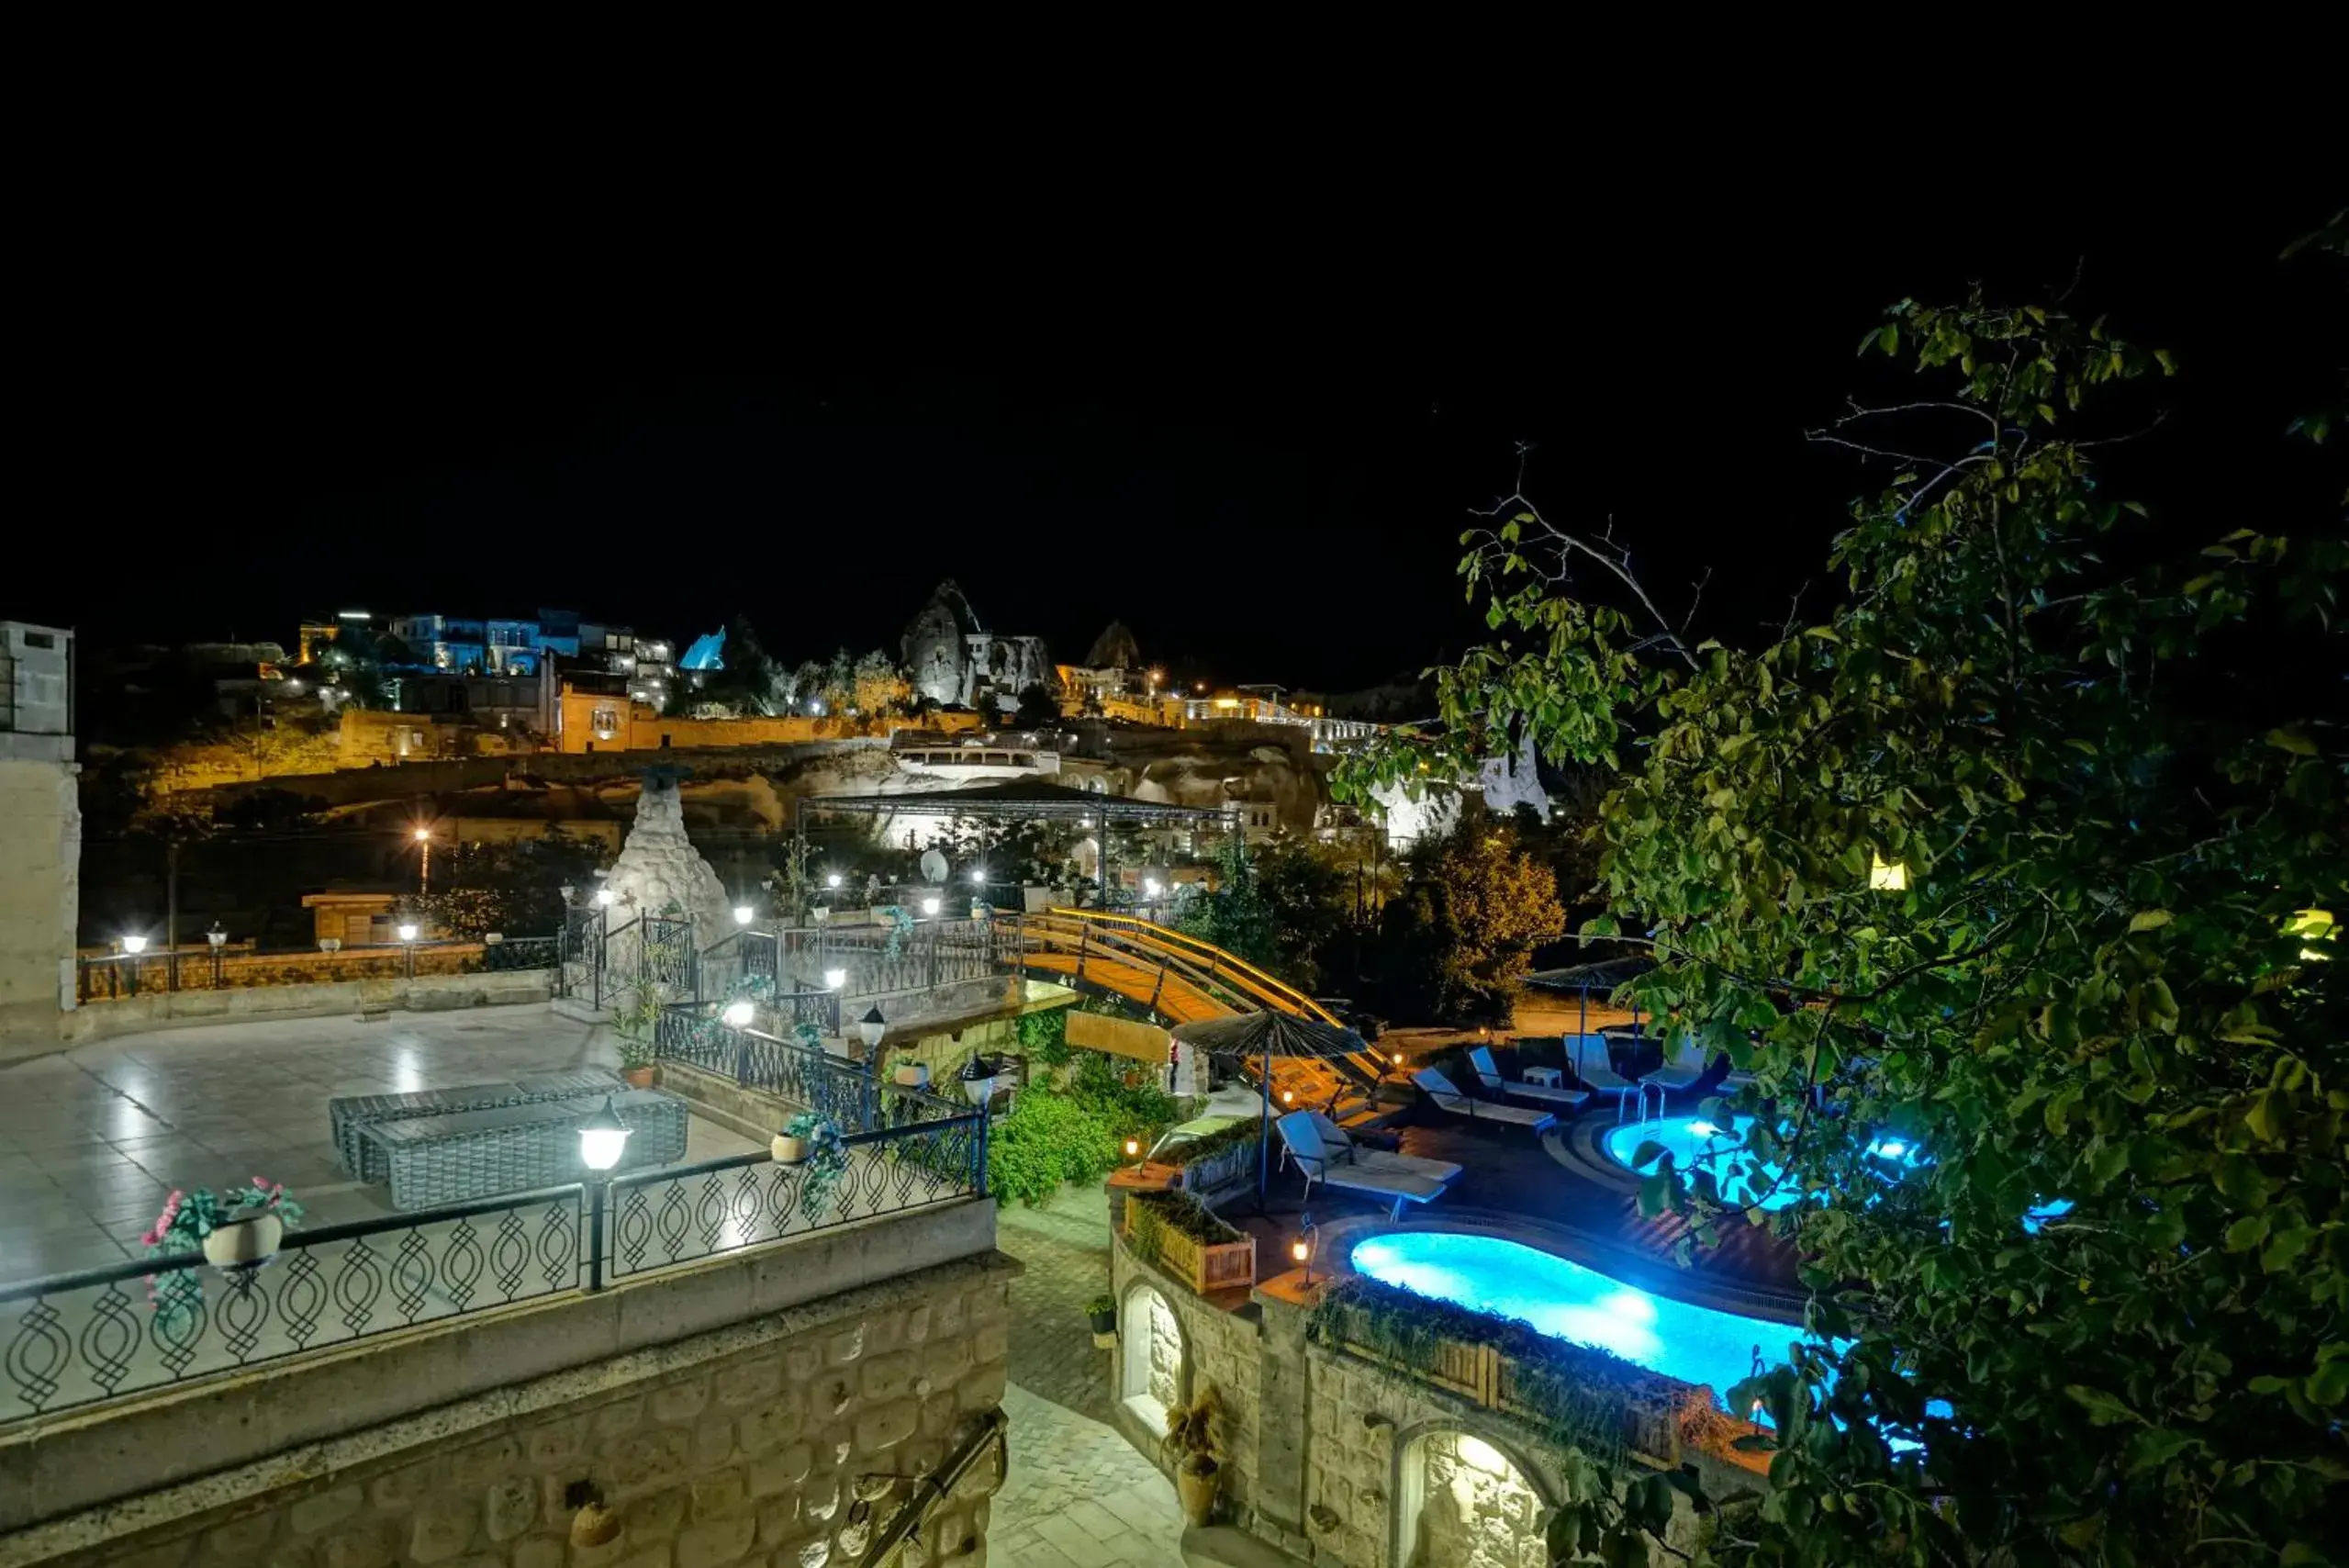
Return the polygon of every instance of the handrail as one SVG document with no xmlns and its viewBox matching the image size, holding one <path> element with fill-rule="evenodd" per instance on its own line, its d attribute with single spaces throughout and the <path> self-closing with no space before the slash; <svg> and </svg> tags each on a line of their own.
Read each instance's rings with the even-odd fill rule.
<svg viewBox="0 0 2349 1568">
<path fill-rule="evenodd" d="M 1132 935 L 1146 947 L 1187 948 L 1191 952 L 1168 955 L 1190 958 L 1206 957 L 1218 969 L 1226 968 L 1254 983 L 1286 1010 L 1335 1025 L 1341 1021 L 1311 997 L 1251 963 L 1214 945 L 1150 921 L 1103 912 L 1052 907 L 1045 914 L 1091 926 L 1116 925 L 1135 928 Z"/>
</svg>

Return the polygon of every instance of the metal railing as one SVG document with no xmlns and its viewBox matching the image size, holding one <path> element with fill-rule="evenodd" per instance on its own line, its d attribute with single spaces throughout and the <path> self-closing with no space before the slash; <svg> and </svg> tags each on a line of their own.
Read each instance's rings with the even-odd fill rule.
<svg viewBox="0 0 2349 1568">
<path fill-rule="evenodd" d="M 848 1134 L 841 1161 L 779 1165 L 759 1153 L 305 1231 L 288 1230 L 277 1255 L 263 1266 L 216 1271 L 197 1253 L 180 1253 L 0 1287 L 0 1422 L 74 1408 L 463 1316 L 602 1287 L 605 1282 L 833 1227 L 986 1193 L 986 1118 L 967 1107 L 951 1118 L 909 1115 Z"/>
<path fill-rule="evenodd" d="M 677 1003 L 665 1009 L 654 1028 L 656 1058 L 678 1062 L 729 1079 L 739 1086 L 770 1093 L 812 1109 L 852 1137 L 893 1128 L 959 1119 L 972 1114 L 968 1103 L 879 1079 L 859 1063 L 811 1045 L 755 1028 L 732 1028 L 715 1016 L 716 1003 Z"/>
<path fill-rule="evenodd" d="M 414 978 L 420 958 L 427 973 L 508 972 L 559 967 L 561 937 L 519 937 L 484 945 L 453 941 L 382 944 L 343 948 L 330 956 L 308 948 L 265 953 L 195 948 L 81 957 L 75 959 L 77 1002 L 86 1004 L 135 997 L 146 992 L 259 988 L 342 980 Z M 461 954 L 453 967 L 442 967 L 453 948 Z"/>
</svg>

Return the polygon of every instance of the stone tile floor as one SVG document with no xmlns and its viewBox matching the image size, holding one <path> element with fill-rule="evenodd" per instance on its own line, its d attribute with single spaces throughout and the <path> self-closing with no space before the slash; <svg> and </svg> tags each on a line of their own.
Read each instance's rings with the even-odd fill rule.
<svg viewBox="0 0 2349 1568">
<path fill-rule="evenodd" d="M 0 1069 L 0 1282 L 102 1266 L 142 1255 L 140 1240 L 173 1187 L 240 1185 L 257 1173 L 285 1183 L 304 1204 L 311 1227 L 392 1214 L 387 1189 L 355 1182 L 335 1165 L 325 1102 L 338 1095 L 408 1092 L 618 1063 L 609 1031 L 559 1016 L 545 1005 L 410 1014 L 374 1023 L 344 1018 L 251 1022 L 129 1036 Z M 697 1118 L 689 1125 L 687 1160 L 749 1150 L 750 1142 Z"/>
<path fill-rule="evenodd" d="M 1102 1420 L 1110 1409 L 1110 1355 L 1093 1347 L 1082 1310 L 1087 1300 L 1108 1290 L 1110 1238 L 1105 1195 L 1098 1189 L 1071 1188 L 1045 1208 L 1005 1207 L 999 1218 L 998 1246 L 1026 1266 L 1011 1291 L 1018 1333 L 1012 1339 L 1005 1409 L 1010 1418 L 1010 1469 L 991 1508 L 989 1561 L 1009 1568 L 1180 1568 L 1181 1519 L 1172 1484 Z"/>
</svg>

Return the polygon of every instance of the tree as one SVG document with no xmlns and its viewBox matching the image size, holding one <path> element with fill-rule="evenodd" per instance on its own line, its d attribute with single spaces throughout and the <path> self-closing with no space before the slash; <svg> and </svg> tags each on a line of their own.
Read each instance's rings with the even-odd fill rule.
<svg viewBox="0 0 2349 1568">
<path fill-rule="evenodd" d="M 1350 916 L 1355 890 L 1351 873 L 1331 848 L 1310 839 L 1283 834 L 1264 846 L 1255 861 L 1256 880 L 1270 918 L 1273 958 L 1269 967 L 1286 981 L 1312 991 L 1326 984 L 1337 971 L 1337 962 L 1351 934 Z"/>
<path fill-rule="evenodd" d="M 1216 885 L 1184 901 L 1174 922 L 1177 929 L 1260 966 L 1277 962 L 1274 916 L 1260 887 L 1243 836 L 1236 832 L 1227 835 L 1218 854 Z"/>
<path fill-rule="evenodd" d="M 460 844 L 448 853 L 435 879 L 439 890 L 409 901 L 412 907 L 454 936 L 475 940 L 492 930 L 514 936 L 560 934 L 564 916 L 563 886 L 585 887 L 605 858 L 601 845 L 568 836 L 559 825 L 550 824 L 539 838 L 514 842 Z"/>
<path fill-rule="evenodd" d="M 1388 905 L 1381 932 L 1381 967 L 1387 986 L 1386 1007 L 1397 1018 L 1461 1024 L 1506 1022 L 1512 1012 L 1537 946 L 1563 935 L 1565 926 L 1555 878 L 1549 866 L 1523 846 L 1514 823 L 1476 813 L 1463 820 L 1454 832 L 1415 849 L 1402 894 Z"/>
<path fill-rule="evenodd" d="M 1360 765 L 1348 787 L 1459 764 L 1528 731 L 1546 756 L 1618 770 L 1601 809 L 1607 914 L 1587 930 L 1646 932 L 1659 966 L 1633 986 L 1641 1001 L 1754 1072 L 1747 1179 L 1806 1193 L 1772 1219 L 1802 1249 L 1815 1348 L 1730 1395 L 1764 1401 L 1776 1428 L 1767 1495 L 1717 1513 L 1710 1561 L 1775 1564 L 2332 1562 L 2349 1472 L 2349 1207 L 2343 1202 L 2349 1005 L 2317 934 L 2349 900 L 2340 600 L 2349 552 L 2332 529 L 2287 536 L 2217 522 L 2201 554 L 2176 561 L 2097 474 L 2105 408 L 2170 359 L 2055 308 L 1995 306 L 1977 294 L 1951 308 L 1897 304 L 1862 342 L 1925 384 L 1817 432 L 1889 474 L 1831 549 L 1842 599 L 1750 650 L 1698 642 L 1658 609 L 1618 545 L 1554 523 L 1518 497 L 1468 536 L 1462 570 L 1502 640 L 1437 675 L 1447 737 L 1393 746 Z M 1559 1539 L 1594 1551 L 1637 1529 L 1620 1480 L 1564 1509 Z M 1702 1246 L 1727 1215 L 1667 1167 L 1643 1187 L 1643 1205 L 1690 1211 Z M 1569 595 L 1566 566 L 1594 567 L 1625 609 Z M 1873 1154 L 1893 1134 L 1931 1156 L 1907 1167 Z"/>
</svg>

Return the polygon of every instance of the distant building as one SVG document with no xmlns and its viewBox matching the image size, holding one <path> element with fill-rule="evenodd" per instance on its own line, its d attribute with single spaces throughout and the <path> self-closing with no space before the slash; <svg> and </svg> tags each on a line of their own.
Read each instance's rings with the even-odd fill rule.
<svg viewBox="0 0 2349 1568">
<path fill-rule="evenodd" d="M 489 676 L 431 672 L 403 677 L 399 682 L 396 710 L 506 732 L 517 736 L 531 735 L 551 738 L 556 734 L 559 682 L 553 662 L 545 662 L 535 672 Z"/>
<path fill-rule="evenodd" d="M 950 579 L 944 581 L 904 632 L 901 651 L 913 692 L 943 706 L 979 708 L 990 716 L 1017 710 L 1022 695 L 1032 689 L 1054 690 L 1056 675 L 1044 640 L 1032 636 L 1005 636 L 987 632 L 957 586 Z"/>
<path fill-rule="evenodd" d="M 1283 688 L 1250 685 L 1210 695 L 1194 695 L 1181 700 L 1181 722 L 1187 726 L 1237 722 L 1302 726 L 1310 732 L 1312 750 L 1327 753 L 1348 748 L 1373 738 L 1383 727 L 1371 722 L 1331 718 L 1319 702 L 1287 705 L 1281 700 Z"/>
<path fill-rule="evenodd" d="M 900 730 L 891 739 L 891 759 L 901 772 L 912 776 L 961 784 L 994 779 L 1057 776 L 1062 765 L 1057 736 L 1034 733 L 952 734 L 936 730 Z"/>
</svg>

